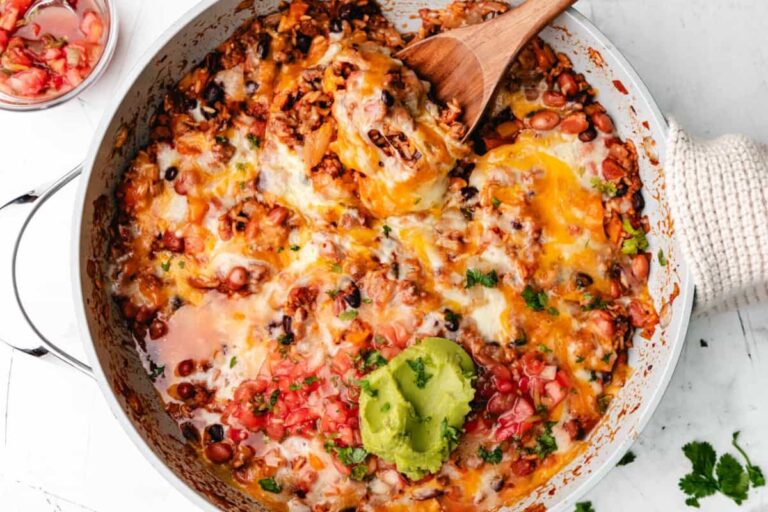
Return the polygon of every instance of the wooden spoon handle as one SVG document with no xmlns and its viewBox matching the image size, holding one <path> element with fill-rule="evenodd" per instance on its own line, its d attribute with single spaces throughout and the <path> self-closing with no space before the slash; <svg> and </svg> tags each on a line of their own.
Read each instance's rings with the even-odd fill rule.
<svg viewBox="0 0 768 512">
<path fill-rule="evenodd" d="M 485 61 L 489 69 L 501 68 L 500 72 L 506 69 L 512 57 L 535 35 L 548 23 L 577 1 L 575 0 L 527 0 L 526 2 L 504 14 L 495 18 L 484 24 L 475 25 L 476 31 L 468 37 L 476 40 L 475 51 L 481 62 Z M 498 43 L 503 42 L 503 47 Z"/>
</svg>

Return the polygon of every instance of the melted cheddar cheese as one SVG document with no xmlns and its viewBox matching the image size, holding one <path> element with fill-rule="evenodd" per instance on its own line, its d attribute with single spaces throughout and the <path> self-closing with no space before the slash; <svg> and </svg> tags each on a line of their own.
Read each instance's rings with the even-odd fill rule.
<svg viewBox="0 0 768 512">
<path fill-rule="evenodd" d="M 493 510 L 525 497 L 573 459 L 627 376 L 626 357 L 635 327 L 651 332 L 657 319 L 646 286 L 649 260 L 637 198 L 641 188 L 633 145 L 617 138 L 609 118 L 582 77 L 538 38 L 524 50 L 473 143 L 461 144 L 464 127 L 454 106 L 439 106 L 428 97 L 429 86 L 392 55 L 404 42 L 372 2 L 311 2 L 295 0 L 279 13 L 249 22 L 170 92 L 152 127 L 152 142 L 137 154 L 117 193 L 120 210 L 113 245 L 113 288 L 151 379 L 186 438 L 225 478 L 276 510 Z M 435 476 L 413 482 L 361 447 L 357 401 L 363 376 L 427 335 L 447 337 L 462 345 L 477 364 L 476 396 L 456 450 Z M 422 11 L 425 27 L 419 36 L 504 10 L 497 2 L 468 2 L 444 11 Z M 545 128 L 543 110 L 558 120 Z"/>
</svg>

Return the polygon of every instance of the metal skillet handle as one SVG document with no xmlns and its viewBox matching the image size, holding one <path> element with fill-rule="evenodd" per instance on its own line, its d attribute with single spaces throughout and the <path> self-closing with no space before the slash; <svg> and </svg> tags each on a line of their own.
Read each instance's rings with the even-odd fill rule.
<svg viewBox="0 0 768 512">
<path fill-rule="evenodd" d="M 27 354 L 56 363 L 63 363 L 80 371 L 92 377 L 92 371 L 89 365 L 68 353 L 48 339 L 33 322 L 26 309 L 21 298 L 18 283 L 17 268 L 19 248 L 24 235 L 29 224 L 41 207 L 57 192 L 81 174 L 83 166 L 79 165 L 53 183 L 29 192 L 12 200 L 0 207 L 0 218 L 9 215 L 18 216 L 21 223 L 14 241 L 11 262 L 11 270 L 12 288 L 18 308 L 26 322 L 42 343 L 38 346 L 25 346 L 20 343 L 0 338 L 4 342 L 14 348 Z"/>
</svg>

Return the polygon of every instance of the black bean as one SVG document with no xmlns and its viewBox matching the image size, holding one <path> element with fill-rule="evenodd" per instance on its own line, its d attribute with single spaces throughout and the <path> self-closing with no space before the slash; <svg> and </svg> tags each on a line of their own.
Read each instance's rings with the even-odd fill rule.
<svg viewBox="0 0 768 512">
<path fill-rule="evenodd" d="M 383 91 L 382 89 L 381 97 L 383 102 L 387 107 L 391 107 L 393 106 L 395 102 L 394 98 L 390 92 L 388 90 L 384 89 Z"/>
<path fill-rule="evenodd" d="M 222 441 L 224 438 L 224 427 L 220 424 L 214 424 L 206 427 L 206 432 L 209 439 L 208 442 L 213 442 L 213 443 Z"/>
<path fill-rule="evenodd" d="M 296 36 L 296 46 L 302 53 L 306 54 L 309 50 L 311 46 L 312 41 L 312 37 L 309 36 L 300 32 L 298 32 Z"/>
<path fill-rule="evenodd" d="M 609 267 L 609 269 L 608 274 L 611 279 L 619 279 L 621 276 L 622 272 L 622 268 L 620 264 L 615 262 Z"/>
<path fill-rule="evenodd" d="M 575 276 L 575 284 L 578 289 L 582 289 L 587 287 L 593 284 L 593 279 L 587 273 L 578 272 Z"/>
<path fill-rule="evenodd" d="M 256 52 L 259 59 L 266 59 L 269 54 L 271 42 L 271 36 L 267 33 L 259 33 L 258 40 Z"/>
<path fill-rule="evenodd" d="M 580 141 L 585 142 L 589 142 L 593 140 L 597 137 L 597 132 L 593 126 L 591 126 L 580 133 L 578 137 Z"/>
<path fill-rule="evenodd" d="M 353 308 L 359 308 L 362 302 L 361 294 L 359 289 L 355 283 L 351 283 L 345 290 L 344 299 L 349 306 Z"/>
<path fill-rule="evenodd" d="M 645 205 L 644 199 L 640 190 L 638 190 L 633 194 L 632 199 L 632 206 L 636 212 L 641 212 Z"/>
<path fill-rule="evenodd" d="M 185 422 L 180 425 L 181 431 L 185 439 L 192 443 L 199 444 L 200 442 L 200 434 L 198 430 L 193 423 L 189 422 Z"/>
<path fill-rule="evenodd" d="M 478 189 L 472 186 L 468 186 L 463 188 L 460 191 L 462 196 L 465 201 L 469 200 L 474 197 L 478 193 Z"/>
<path fill-rule="evenodd" d="M 342 32 L 343 28 L 343 26 L 342 21 L 338 18 L 333 18 L 330 22 L 329 27 L 330 31 L 334 33 L 338 33 Z"/>
<path fill-rule="evenodd" d="M 449 176 L 452 177 L 461 178 L 465 180 L 465 181 L 469 181 L 470 176 L 475 167 L 474 163 L 460 162 L 450 171 Z"/>
<path fill-rule="evenodd" d="M 206 87 L 203 93 L 203 97 L 208 104 L 212 106 L 219 102 L 223 102 L 225 98 L 225 94 L 223 89 L 216 81 L 211 81 Z"/>
<path fill-rule="evenodd" d="M 622 197 L 626 194 L 628 190 L 628 186 L 623 182 L 619 182 L 616 186 L 616 190 L 615 197 Z"/>
<path fill-rule="evenodd" d="M 282 324 L 283 330 L 286 335 L 292 334 L 293 333 L 292 328 L 292 317 L 287 315 L 284 315 L 282 319 Z"/>
<path fill-rule="evenodd" d="M 169 167 L 165 170 L 164 175 L 165 180 L 169 181 L 173 181 L 177 176 L 179 171 L 177 167 L 173 166 L 172 166 L 170 167 Z"/>
<path fill-rule="evenodd" d="M 363 17 L 363 13 L 359 6 L 354 3 L 348 3 L 341 6 L 339 10 L 339 17 L 343 20 L 348 20 L 359 19 Z"/>
</svg>

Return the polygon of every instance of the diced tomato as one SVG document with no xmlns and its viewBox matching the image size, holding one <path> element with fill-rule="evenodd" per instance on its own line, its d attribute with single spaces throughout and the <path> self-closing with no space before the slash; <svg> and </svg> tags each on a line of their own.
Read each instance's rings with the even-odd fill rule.
<svg viewBox="0 0 768 512">
<path fill-rule="evenodd" d="M 492 396 L 487 405 L 488 412 L 495 414 L 501 414 L 509 410 L 514 407 L 515 403 L 518 399 L 517 395 L 497 393 Z"/>
<path fill-rule="evenodd" d="M 7 31 L 2 29 L 0 29 L 0 53 L 4 52 L 7 47 L 9 39 L 9 36 Z"/>
<path fill-rule="evenodd" d="M 546 364 L 539 352 L 529 351 L 524 354 L 521 360 L 523 371 L 530 377 L 536 376 L 540 375 Z"/>
<path fill-rule="evenodd" d="M 528 399 L 522 397 L 518 397 L 511 410 L 499 417 L 499 422 L 503 424 L 512 422 L 519 423 L 524 421 L 531 417 L 535 413 L 535 409 Z"/>
<path fill-rule="evenodd" d="M 47 72 L 38 68 L 32 68 L 28 70 L 18 72 L 11 76 L 8 83 L 15 93 L 27 97 L 34 96 L 41 92 L 45 86 L 48 76 Z"/>
<path fill-rule="evenodd" d="M 11 33 L 16 27 L 17 22 L 20 16 L 20 12 L 18 8 L 12 7 L 6 7 L 4 11 L 0 15 L 0 28 Z"/>
<path fill-rule="evenodd" d="M 246 440 L 249 434 L 246 431 L 239 429 L 234 428 L 230 428 L 228 434 L 231 440 L 237 443 Z"/>
<path fill-rule="evenodd" d="M 559 382 L 555 380 L 545 384 L 544 388 L 547 395 L 551 399 L 550 407 L 554 406 L 561 402 L 566 396 L 566 390 Z"/>
<path fill-rule="evenodd" d="M 285 427 L 292 427 L 304 423 L 308 422 L 314 419 L 314 418 L 309 409 L 304 407 L 291 411 L 285 419 L 283 423 Z"/>
<path fill-rule="evenodd" d="M 566 387 L 566 388 L 570 386 L 570 382 L 568 376 L 562 371 L 558 371 L 556 377 L 557 382 L 558 382 L 562 385 L 560 386 Z"/>
<path fill-rule="evenodd" d="M 97 43 L 101 41 L 104 33 L 104 24 L 100 17 L 94 11 L 88 11 L 84 15 L 80 26 L 81 30 L 86 36 L 86 40 L 93 43 Z"/>
<path fill-rule="evenodd" d="M 285 428 L 282 424 L 275 422 L 271 422 L 267 424 L 265 431 L 268 437 L 274 440 L 282 440 L 285 435 Z"/>
<path fill-rule="evenodd" d="M 332 367 L 335 372 L 341 375 L 353 367 L 353 361 L 351 357 L 346 351 L 340 350 L 334 357 L 332 361 Z"/>
<path fill-rule="evenodd" d="M 531 460 L 525 459 L 520 459 L 512 463 L 511 468 L 512 473 L 519 477 L 527 476 L 533 472 L 536 466 L 535 462 Z"/>
</svg>

